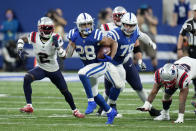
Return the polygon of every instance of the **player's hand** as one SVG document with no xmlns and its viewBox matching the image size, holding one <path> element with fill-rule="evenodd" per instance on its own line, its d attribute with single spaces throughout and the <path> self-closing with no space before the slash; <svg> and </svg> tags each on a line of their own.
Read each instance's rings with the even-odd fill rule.
<svg viewBox="0 0 196 131">
<path fill-rule="evenodd" d="M 145 71 L 146 69 L 147 68 L 145 63 L 140 59 L 138 61 L 139 68 L 140 66 L 141 71 Z"/>
<path fill-rule="evenodd" d="M 112 58 L 109 56 L 105 54 L 104 55 L 104 59 L 98 59 L 99 62 L 108 62 L 112 61 Z"/>
<path fill-rule="evenodd" d="M 24 60 L 25 58 L 28 54 L 27 52 L 22 49 L 20 49 L 19 51 L 18 49 L 18 54 L 21 60 Z"/>
<path fill-rule="evenodd" d="M 56 48 L 59 48 L 58 40 L 58 36 L 53 36 L 53 42 Z"/>
<path fill-rule="evenodd" d="M 144 111 L 150 111 L 152 107 L 152 105 L 147 101 L 146 101 L 143 106 L 137 108 L 137 110 Z"/>
</svg>

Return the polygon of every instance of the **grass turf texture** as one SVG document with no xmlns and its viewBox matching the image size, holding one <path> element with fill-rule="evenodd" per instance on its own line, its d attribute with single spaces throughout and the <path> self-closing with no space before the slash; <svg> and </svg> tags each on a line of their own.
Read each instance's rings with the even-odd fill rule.
<svg viewBox="0 0 196 131">
<path fill-rule="evenodd" d="M 65 101 L 63 97 L 53 84 L 49 82 L 34 82 L 32 85 L 33 93 L 32 97 L 34 110 L 34 114 L 28 114 L 20 113 L 18 109 L 25 105 L 25 100 L 22 86 L 22 82 L 0 82 L 0 94 L 7 94 L 7 96 L 0 96 L 0 131 L 39 131 L 43 130 L 50 131 L 59 131 L 63 130 L 70 131 L 83 131 L 81 130 L 90 131 L 131 131 L 173 131 L 196 131 L 196 117 L 193 112 L 194 108 L 190 105 L 191 99 L 193 92 L 189 92 L 189 94 L 186 105 L 185 123 L 181 124 L 173 124 L 172 122 L 177 118 L 178 108 L 178 98 L 179 92 L 176 92 L 173 98 L 173 102 L 170 111 L 171 121 L 153 121 L 152 117 L 148 113 L 144 113 L 134 110 L 139 106 L 143 104 L 138 97 L 136 93 L 129 90 L 121 93 L 117 103 L 118 107 L 118 111 L 123 114 L 123 118 L 119 118 L 115 120 L 113 125 L 106 126 L 105 123 L 107 119 L 106 117 L 99 117 L 95 115 L 95 111 L 92 115 L 85 116 L 87 117 L 83 119 L 78 119 L 73 116 L 71 111 L 68 105 Z M 81 83 L 77 82 L 73 83 L 67 83 L 70 91 L 71 91 L 75 101 L 77 108 L 79 108 L 81 112 L 85 111 L 87 104 L 87 100 Z M 160 90 L 153 104 L 156 108 L 161 109 L 162 107 L 161 99 L 163 94 L 161 90 Z M 152 84 L 144 84 L 144 89 L 152 89 Z M 101 93 L 103 90 L 103 84 L 100 84 Z M 127 85 L 126 89 L 130 89 L 129 85 Z"/>
</svg>

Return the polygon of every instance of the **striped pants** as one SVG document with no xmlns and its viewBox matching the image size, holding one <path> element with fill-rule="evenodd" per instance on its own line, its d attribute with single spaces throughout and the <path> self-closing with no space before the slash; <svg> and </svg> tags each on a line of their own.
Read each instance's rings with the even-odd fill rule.
<svg viewBox="0 0 196 131">
<path fill-rule="evenodd" d="M 98 93 L 98 78 L 101 76 L 105 75 L 106 78 L 117 88 L 124 88 L 125 86 L 125 81 L 126 77 L 124 67 L 123 69 L 123 65 L 114 66 L 112 63 L 108 62 L 104 62 L 100 63 L 95 63 L 87 65 L 81 69 L 79 70 L 78 74 L 81 75 L 86 75 L 90 80 L 92 88 L 93 96 L 96 96 Z"/>
</svg>

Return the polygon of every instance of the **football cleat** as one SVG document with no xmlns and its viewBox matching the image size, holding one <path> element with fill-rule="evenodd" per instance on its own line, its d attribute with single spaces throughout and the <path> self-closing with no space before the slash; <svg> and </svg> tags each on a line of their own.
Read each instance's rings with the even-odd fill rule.
<svg viewBox="0 0 196 131">
<path fill-rule="evenodd" d="M 85 114 L 89 114 L 93 112 L 94 110 L 95 108 L 96 110 L 96 106 L 97 106 L 95 102 L 96 101 L 88 101 L 88 105 L 86 110 L 85 113 Z"/>
<path fill-rule="evenodd" d="M 107 113 L 108 121 L 107 120 L 106 124 L 112 124 L 116 115 L 117 115 L 117 112 L 113 107 L 110 113 Z"/>
<path fill-rule="evenodd" d="M 78 111 L 80 110 L 75 109 L 77 110 L 73 111 L 73 115 L 78 118 L 84 118 L 86 116 Z"/>
<path fill-rule="evenodd" d="M 160 113 L 161 111 L 156 109 L 152 107 L 150 111 L 149 112 L 150 115 L 153 116 L 160 116 L 162 114 Z"/>
<path fill-rule="evenodd" d="M 21 111 L 19 112 L 28 113 L 33 113 L 33 107 L 31 105 L 27 105 L 25 106 L 19 110 Z"/>
<path fill-rule="evenodd" d="M 98 112 L 97 110 L 96 115 L 101 116 L 103 109 L 104 108 L 99 107 Z"/>
<path fill-rule="evenodd" d="M 166 120 L 170 120 L 169 112 L 167 113 L 166 113 L 163 111 L 161 111 L 161 115 L 158 116 L 153 119 L 159 121 Z"/>
</svg>

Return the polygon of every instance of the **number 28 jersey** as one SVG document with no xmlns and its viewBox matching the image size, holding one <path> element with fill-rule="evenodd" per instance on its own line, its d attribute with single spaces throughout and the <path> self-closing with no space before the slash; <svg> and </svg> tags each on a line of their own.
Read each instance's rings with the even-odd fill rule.
<svg viewBox="0 0 196 131">
<path fill-rule="evenodd" d="M 63 45 L 63 41 L 59 34 L 53 33 L 49 40 L 47 42 L 43 43 L 40 38 L 39 32 L 31 32 L 28 37 L 29 45 L 30 43 L 33 47 L 33 52 L 36 58 L 38 66 L 44 70 L 48 71 L 49 72 L 54 72 L 58 70 L 59 68 L 59 66 L 57 60 L 57 52 L 55 47 L 53 43 L 52 36 L 55 36 L 55 34 L 58 38 L 59 46 L 61 46 Z"/>
<path fill-rule="evenodd" d="M 99 62 L 97 60 L 97 56 L 96 56 L 98 51 L 100 48 L 99 42 L 101 41 L 103 37 L 103 33 L 98 29 L 92 31 L 90 35 L 89 35 L 85 38 L 81 37 L 80 32 L 79 33 L 78 29 L 73 29 L 71 30 L 70 30 L 68 35 L 68 39 L 74 43 L 75 43 L 76 47 L 76 49 L 75 49 L 78 54 L 84 65 L 93 64 L 91 63 L 95 63 Z"/>
</svg>

